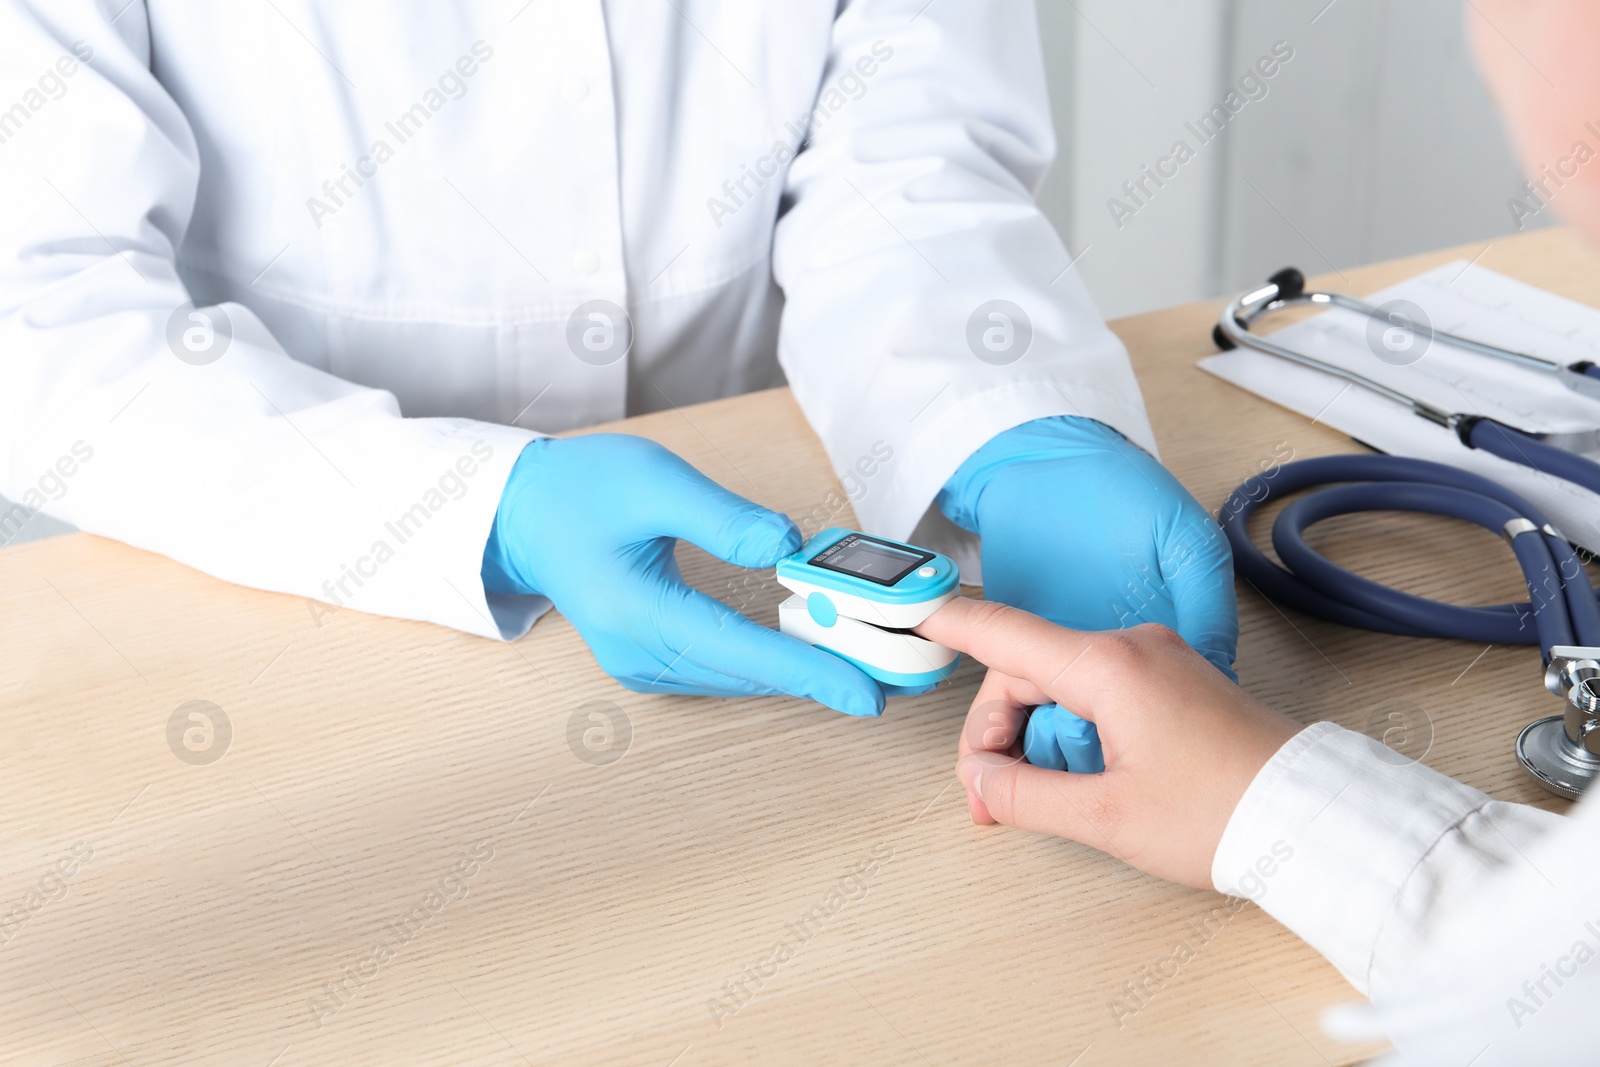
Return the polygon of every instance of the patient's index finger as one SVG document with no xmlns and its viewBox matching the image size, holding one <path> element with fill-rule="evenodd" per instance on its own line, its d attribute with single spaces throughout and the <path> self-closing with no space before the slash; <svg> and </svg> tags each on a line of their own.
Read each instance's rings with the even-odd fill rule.
<svg viewBox="0 0 1600 1067">
<path fill-rule="evenodd" d="M 988 666 L 1012 677 L 1027 679 L 1058 702 L 1072 707 L 1075 713 L 1093 722 L 1094 715 L 1089 689 L 1078 682 L 1084 675 L 1073 670 L 1086 658 L 1101 635 L 1063 628 L 1025 611 L 1000 604 L 959 597 L 947 603 L 914 630 L 934 642 L 965 652 Z"/>
</svg>

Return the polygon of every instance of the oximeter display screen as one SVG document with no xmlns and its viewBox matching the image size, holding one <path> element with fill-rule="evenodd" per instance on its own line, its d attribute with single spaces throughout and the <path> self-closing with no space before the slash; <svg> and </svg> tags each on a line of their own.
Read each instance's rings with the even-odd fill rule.
<svg viewBox="0 0 1600 1067">
<path fill-rule="evenodd" d="M 851 535 L 834 544 L 809 561 L 811 565 L 864 579 L 881 585 L 892 586 L 913 570 L 934 558 L 932 554 L 858 535 Z"/>
</svg>

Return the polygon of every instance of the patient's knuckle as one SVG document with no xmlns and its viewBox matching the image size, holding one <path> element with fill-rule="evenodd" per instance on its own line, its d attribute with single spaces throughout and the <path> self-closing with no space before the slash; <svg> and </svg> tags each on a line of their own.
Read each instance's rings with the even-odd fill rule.
<svg viewBox="0 0 1600 1067">
<path fill-rule="evenodd" d="M 1097 657 L 1111 669 L 1117 671 L 1129 671 L 1137 668 L 1144 654 L 1144 646 L 1134 630 L 1115 630 L 1096 634 L 1093 639 L 1093 649 Z"/>
<path fill-rule="evenodd" d="M 994 767 L 987 770 L 982 781 L 982 798 L 991 815 L 1000 823 L 1014 824 L 1017 808 L 1017 776 L 1014 763 L 1003 767 Z"/>
<path fill-rule="evenodd" d="M 1014 741 L 1013 719 L 1007 712 L 1007 706 L 1003 701 L 990 700 L 976 705 L 970 710 L 966 723 L 965 739 L 970 751 L 990 750 L 1004 752 Z"/>
<path fill-rule="evenodd" d="M 981 632 L 992 632 L 1001 627 L 1012 609 L 1003 604 L 992 601 L 975 601 L 970 610 L 969 624 L 975 629 Z"/>
<path fill-rule="evenodd" d="M 1104 850 L 1117 835 L 1123 820 L 1123 813 L 1111 795 L 1105 791 L 1085 791 L 1071 801 L 1076 813 L 1087 826 L 1086 842 Z"/>
<path fill-rule="evenodd" d="M 1167 653 L 1187 646 L 1181 635 L 1171 627 L 1158 623 L 1144 623 L 1134 628 L 1132 632 L 1137 640 L 1146 648 L 1160 652 Z"/>
</svg>

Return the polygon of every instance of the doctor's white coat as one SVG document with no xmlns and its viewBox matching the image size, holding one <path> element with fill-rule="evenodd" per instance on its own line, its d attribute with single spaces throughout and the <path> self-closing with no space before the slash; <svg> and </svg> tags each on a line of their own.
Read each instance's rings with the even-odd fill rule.
<svg viewBox="0 0 1600 1067">
<path fill-rule="evenodd" d="M 0 542 L 36 509 L 239 583 L 497 637 L 528 623 L 501 604 L 494 623 L 478 575 L 483 547 L 510 464 L 532 436 L 788 382 L 839 472 L 890 457 L 855 506 L 867 530 L 972 554 L 929 503 L 959 462 L 996 433 L 1036 417 L 1070 413 L 1097 418 L 1155 447 L 1123 348 L 1094 312 L 1066 251 L 1030 197 L 1055 152 L 1030 0 L 461 0 L 455 3 L 288 0 L 0 0 L 0 491 L 21 505 L 0 516 Z"/>
</svg>

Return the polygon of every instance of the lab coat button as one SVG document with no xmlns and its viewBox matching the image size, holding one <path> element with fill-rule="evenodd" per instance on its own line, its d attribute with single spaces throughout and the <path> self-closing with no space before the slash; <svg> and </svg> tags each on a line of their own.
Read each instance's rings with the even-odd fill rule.
<svg viewBox="0 0 1600 1067">
<path fill-rule="evenodd" d="M 583 99 L 588 94 L 588 86 L 586 81 L 580 77 L 570 75 L 562 79 L 561 88 L 563 96 L 569 101 L 575 103 Z"/>
<path fill-rule="evenodd" d="M 573 254 L 573 268 L 582 275 L 593 275 L 600 267 L 600 259 L 597 253 L 589 248 L 580 248 Z"/>
</svg>

